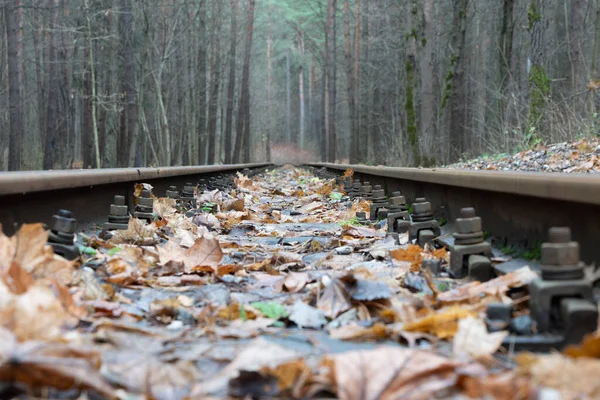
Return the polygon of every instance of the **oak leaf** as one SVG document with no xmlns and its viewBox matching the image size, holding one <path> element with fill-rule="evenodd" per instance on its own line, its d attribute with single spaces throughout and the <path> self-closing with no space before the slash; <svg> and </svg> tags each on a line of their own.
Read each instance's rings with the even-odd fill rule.
<svg viewBox="0 0 600 400">
<path fill-rule="evenodd" d="M 203 267 L 210 267 L 215 271 L 223 256 L 218 239 L 206 235 L 197 239 L 192 247 L 186 249 L 178 245 L 172 241 L 168 241 L 165 245 L 158 248 L 160 263 L 164 265 L 171 261 L 183 263 L 185 272 L 192 272 L 197 269 Z"/>
</svg>

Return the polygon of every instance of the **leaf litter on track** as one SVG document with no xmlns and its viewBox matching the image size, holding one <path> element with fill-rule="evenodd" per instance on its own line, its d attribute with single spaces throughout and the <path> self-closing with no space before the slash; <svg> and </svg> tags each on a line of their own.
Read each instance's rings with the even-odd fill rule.
<svg viewBox="0 0 600 400">
<path fill-rule="evenodd" d="M 66 398 L 82 397 L 170 399 L 244 397 L 375 399 L 419 399 L 459 397 L 508 399 L 525 398 L 545 387 L 567 398 L 597 397 L 600 389 L 591 376 L 600 369 L 598 336 L 589 336 L 582 346 L 548 356 L 520 355 L 514 359 L 515 368 L 494 359 L 507 332 L 488 333 L 482 315 L 488 302 L 496 300 L 508 301 L 507 291 L 527 285 L 537 275 L 528 267 L 485 283 L 456 281 L 450 290 L 440 290 L 427 270 L 421 271 L 421 261 L 434 258 L 446 265 L 448 253 L 411 244 L 400 246 L 386 238 L 385 227 L 355 225 L 355 213 L 369 209 L 368 201 L 350 201 L 332 179 L 319 178 L 306 169 L 286 166 L 249 177 L 238 172 L 232 189 L 197 190 L 197 209 L 191 214 L 169 199 L 155 198 L 154 211 L 158 218 L 149 225 L 132 217 L 127 230 L 111 232 L 107 237 L 92 234 L 82 246 L 87 249 L 76 263 L 55 255 L 47 244 L 48 234 L 41 224 L 24 225 L 12 238 L 0 233 L 0 380 L 17 393 L 35 397 Z M 138 195 L 150 186 L 138 185 L 134 189 Z M 578 375 L 581 383 L 569 386 Z"/>
</svg>

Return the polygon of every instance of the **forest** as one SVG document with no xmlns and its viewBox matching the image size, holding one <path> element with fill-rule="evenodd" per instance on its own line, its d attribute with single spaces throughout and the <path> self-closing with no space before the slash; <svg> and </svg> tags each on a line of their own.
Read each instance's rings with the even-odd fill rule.
<svg viewBox="0 0 600 400">
<path fill-rule="evenodd" d="M 258 161 L 287 162 L 330 161 L 395 166 L 436 166 L 483 155 L 510 153 L 541 144 L 598 135 L 598 64 L 600 41 L 600 0 L 100 0 L 0 0 L 0 170 L 21 170 L 226 164 Z"/>
</svg>

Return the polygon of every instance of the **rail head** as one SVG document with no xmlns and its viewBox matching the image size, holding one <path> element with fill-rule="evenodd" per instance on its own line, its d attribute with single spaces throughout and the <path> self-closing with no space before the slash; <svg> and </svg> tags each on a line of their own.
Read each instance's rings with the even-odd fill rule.
<svg viewBox="0 0 600 400">
<path fill-rule="evenodd" d="M 476 190 L 499 192 L 532 197 L 588 204 L 600 205 L 600 175 L 523 172 L 487 171 L 478 171 L 436 168 L 404 168 L 324 163 L 312 163 L 308 165 L 316 167 L 323 167 L 342 171 L 351 168 L 358 173 L 391 178 L 466 188 Z"/>
<path fill-rule="evenodd" d="M 237 164 L 202 166 L 151 168 L 123 168 L 66 170 L 7 172 L 0 173 L 0 195 L 21 194 L 82 187 L 89 187 L 106 184 L 126 182 L 136 182 L 149 181 L 156 179 L 180 176 L 205 174 L 241 170 L 245 168 L 260 168 L 272 165 L 268 163 L 252 163 L 248 164 Z"/>
</svg>

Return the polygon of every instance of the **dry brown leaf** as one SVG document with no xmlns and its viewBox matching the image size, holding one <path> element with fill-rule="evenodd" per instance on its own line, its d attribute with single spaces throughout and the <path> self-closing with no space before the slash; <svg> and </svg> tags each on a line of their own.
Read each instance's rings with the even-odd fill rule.
<svg viewBox="0 0 600 400">
<path fill-rule="evenodd" d="M 370 327 L 365 327 L 355 324 L 350 324 L 337 328 L 328 330 L 330 335 L 333 339 L 347 340 L 378 340 L 387 338 L 390 333 L 384 324 L 380 323 L 376 323 Z"/>
<path fill-rule="evenodd" d="M 122 362 L 105 366 L 106 372 L 117 384 L 127 389 L 129 392 L 143 394 L 144 398 L 160 400 L 182 399 L 188 394 L 190 384 L 199 378 L 198 373 L 192 362 L 181 361 L 172 363 L 165 363 L 154 357 L 143 354 L 125 353 Z"/>
<path fill-rule="evenodd" d="M 596 399 L 600 398 L 600 382 L 597 378 L 600 374 L 600 360 L 584 357 L 575 359 L 558 354 L 540 355 L 535 355 L 528 353 L 522 353 L 516 356 L 518 367 L 517 374 L 527 378 L 532 386 L 537 386 L 553 388 L 559 391 L 561 396 L 561 400 Z"/>
<path fill-rule="evenodd" d="M 433 312 L 430 311 L 430 314 L 415 321 L 404 325 L 404 330 L 410 332 L 414 331 L 430 333 L 442 339 L 446 339 L 454 337 L 458 329 L 458 323 L 460 319 L 476 316 L 473 312 L 466 309 L 455 306 L 443 309 Z"/>
<path fill-rule="evenodd" d="M 381 346 L 374 350 L 346 352 L 334 355 L 330 357 L 334 364 L 336 394 L 338 399 L 347 400 L 355 399 L 370 400 L 415 399 L 430 399 L 435 394 L 445 389 L 452 388 L 455 384 L 457 375 L 455 371 L 456 365 L 445 358 L 425 351 L 386 346 Z"/>
<path fill-rule="evenodd" d="M 458 357 L 471 357 L 476 358 L 490 356 L 496 352 L 501 346 L 504 339 L 509 333 L 505 331 L 489 333 L 484 320 L 470 317 L 459 320 L 458 329 L 454 337 L 453 346 L 453 354 Z"/>
<path fill-rule="evenodd" d="M 317 307 L 324 312 L 327 317 L 333 319 L 343 312 L 351 308 L 352 306 L 344 285 L 339 279 L 335 278 L 330 283 L 323 291 L 317 302 Z"/>
<path fill-rule="evenodd" d="M 411 263 L 411 272 L 419 272 L 422 264 L 423 258 L 422 254 L 423 250 L 419 245 L 408 245 L 406 249 L 402 249 L 402 248 L 390 251 L 390 256 L 394 259 L 398 261 L 407 262 Z"/>
<path fill-rule="evenodd" d="M 222 211 L 232 211 L 243 212 L 245 209 L 245 203 L 243 199 L 230 199 L 232 200 L 227 200 L 221 205 Z"/>
<path fill-rule="evenodd" d="M 286 289 L 288 292 L 295 293 L 299 292 L 305 287 L 309 280 L 309 277 L 307 273 L 290 272 L 284 278 L 282 287 Z"/>
<path fill-rule="evenodd" d="M 564 351 L 564 354 L 570 357 L 575 358 L 585 357 L 596 358 L 600 358 L 600 334 L 597 332 L 585 336 L 582 343 L 576 346 L 572 345 L 568 346 Z"/>
<path fill-rule="evenodd" d="M 342 230 L 342 237 L 359 238 L 370 238 L 381 237 L 386 236 L 378 231 L 377 230 L 365 227 L 361 227 L 348 225 L 345 225 Z"/>
<path fill-rule="evenodd" d="M 0 326 L 11 330 L 19 341 L 33 340 L 52 340 L 57 338 L 61 335 L 63 326 L 74 321 L 65 308 L 51 287 L 39 285 L 28 286 L 26 291 L 18 294 L 10 294 L 4 285 L 0 285 L 3 306 L 0 310 Z"/>
<path fill-rule="evenodd" d="M 68 390 L 77 389 L 82 390 L 91 389 L 109 398 L 116 398 L 116 392 L 110 385 L 103 380 L 99 372 L 101 361 L 100 354 L 92 350 L 77 348 L 57 343 L 29 342 L 21 344 L 16 344 L 13 338 L 11 346 L 3 346 L 0 350 L 0 360 L 10 359 L 14 361 L 0 364 L 0 380 L 5 381 L 19 382 L 33 388 L 53 387 L 60 390 Z M 7 340 L 11 340 L 11 334 L 3 329 L 0 335 L 2 344 L 7 345 Z"/>
<path fill-rule="evenodd" d="M 203 398 L 208 394 L 217 393 L 226 389 L 228 382 L 239 375 L 241 371 L 259 371 L 266 367 L 273 368 L 284 363 L 297 359 L 299 355 L 296 351 L 261 338 L 257 338 L 244 346 L 242 351 L 238 353 L 233 361 L 212 378 L 195 386 L 190 395 L 190 398 Z"/>
<path fill-rule="evenodd" d="M 465 395 L 472 399 L 481 399 L 488 398 L 498 400 L 504 400 L 525 399 L 530 398 L 530 389 L 528 384 L 524 378 L 513 371 L 503 373 L 496 375 L 488 375 L 486 370 L 484 375 L 467 375 L 459 377 L 459 384 Z"/>
<path fill-rule="evenodd" d="M 261 371 L 262 374 L 272 376 L 276 378 L 278 382 L 280 392 L 292 394 L 294 398 L 302 397 L 292 393 L 296 392 L 297 393 L 312 376 L 312 369 L 302 360 L 296 360 L 294 361 L 286 362 L 275 367 L 264 367 Z"/>
<path fill-rule="evenodd" d="M 151 225 L 147 225 L 142 221 L 136 218 L 130 217 L 127 230 L 119 230 L 115 231 L 113 236 L 107 242 L 112 245 L 123 244 L 135 244 L 143 246 L 149 246 L 154 244 L 158 241 L 155 236 L 155 228 Z"/>
<path fill-rule="evenodd" d="M 168 241 L 165 245 L 158 248 L 160 263 L 164 265 L 172 261 L 177 262 L 182 262 L 185 268 L 185 272 L 191 272 L 203 267 L 210 267 L 215 271 L 223 256 L 218 239 L 206 235 L 197 239 L 192 247 L 186 249 L 178 245 L 172 241 Z"/>
<path fill-rule="evenodd" d="M 163 218 L 167 217 L 173 214 L 177 211 L 177 200 L 169 198 L 159 198 L 154 200 L 153 205 L 153 209 L 154 213 Z"/>
<path fill-rule="evenodd" d="M 511 288 L 517 288 L 527 285 L 539 276 L 527 266 L 525 266 L 515 271 L 496 278 L 484 283 L 474 282 L 464 285 L 452 290 L 441 293 L 437 296 L 437 301 L 444 303 L 457 303 L 472 300 L 479 300 L 485 295 L 492 295 L 505 294 Z"/>
</svg>

